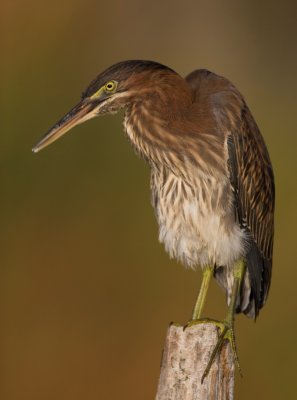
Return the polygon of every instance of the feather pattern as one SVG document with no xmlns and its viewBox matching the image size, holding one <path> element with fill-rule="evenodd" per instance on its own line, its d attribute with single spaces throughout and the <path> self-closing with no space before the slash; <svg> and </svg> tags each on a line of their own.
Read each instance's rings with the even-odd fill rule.
<svg viewBox="0 0 297 400">
<path fill-rule="evenodd" d="M 256 317 L 267 297 L 271 275 L 273 235 L 274 190 L 272 169 L 267 150 L 261 135 L 242 96 L 229 81 L 206 70 L 198 70 L 189 75 L 185 81 L 191 90 L 188 100 L 178 110 L 174 110 L 174 102 L 168 106 L 165 88 L 157 86 L 151 95 L 144 101 L 134 102 L 128 106 L 124 123 L 128 137 L 136 151 L 151 164 L 151 178 L 152 202 L 159 225 L 159 240 L 164 243 L 168 253 L 190 267 L 197 266 L 216 265 L 215 277 L 226 290 L 229 304 L 233 283 L 232 266 L 236 260 L 242 258 L 246 259 L 247 270 L 237 302 L 237 312 L 243 312 L 251 317 Z M 177 79 L 180 87 L 180 77 L 170 72 L 167 81 Z"/>
<path fill-rule="evenodd" d="M 206 70 L 195 70 L 184 79 L 170 68 L 152 61 L 131 60 L 115 64 L 96 77 L 85 91 L 79 104 L 49 130 L 32 151 L 37 152 L 67 132 L 74 126 L 97 115 L 115 113 L 122 108 L 126 109 L 124 125 L 128 138 L 137 153 L 147 161 L 151 168 L 151 180 L 152 202 L 159 225 L 159 238 L 170 255 L 190 267 L 214 266 L 214 276 L 225 290 L 229 304 L 234 280 L 234 264 L 243 258 L 247 267 L 236 301 L 237 312 L 242 312 L 251 317 L 256 317 L 266 300 L 270 284 L 272 263 L 274 199 L 274 185 L 272 167 L 264 141 L 254 120 L 243 98 L 233 84 L 226 79 Z"/>
<path fill-rule="evenodd" d="M 230 177 L 235 199 L 235 203 L 236 217 L 242 229 L 246 231 L 250 238 L 250 244 L 249 249 L 246 255 L 247 265 L 252 281 L 252 295 L 254 303 L 255 315 L 257 315 L 260 309 L 265 303 L 269 290 L 271 277 L 274 225 L 274 182 L 273 173 L 268 153 L 266 147 L 258 129 L 246 105 L 243 106 L 241 116 L 241 124 L 239 130 L 234 130 L 228 139 Z"/>
<path fill-rule="evenodd" d="M 246 233 L 248 244 L 244 257 L 248 268 L 249 282 L 245 282 L 242 288 L 242 294 L 246 299 L 245 286 L 249 283 L 250 288 L 249 301 L 245 306 L 239 305 L 238 311 L 242 311 L 252 317 L 256 317 L 260 309 L 265 303 L 269 290 L 271 277 L 274 225 L 274 180 L 272 168 L 268 152 L 260 132 L 243 98 L 234 86 L 226 79 L 204 70 L 200 70 L 191 74 L 188 79 L 192 87 L 196 87 L 196 92 L 198 96 L 202 85 L 206 85 L 209 80 L 219 89 L 210 95 L 213 109 L 219 129 L 225 132 L 227 143 L 227 164 L 229 172 L 229 177 L 234 197 L 234 208 L 236 219 L 242 231 Z"/>
</svg>

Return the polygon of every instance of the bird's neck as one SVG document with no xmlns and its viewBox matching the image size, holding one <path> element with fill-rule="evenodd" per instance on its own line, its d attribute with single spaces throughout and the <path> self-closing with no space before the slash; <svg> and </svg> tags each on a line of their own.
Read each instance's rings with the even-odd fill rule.
<svg viewBox="0 0 297 400">
<path fill-rule="evenodd" d="M 187 105 L 184 100 L 180 105 L 176 102 L 172 102 L 157 91 L 148 95 L 145 100 L 140 99 L 134 102 L 127 107 L 124 122 L 124 127 L 130 142 L 138 154 L 150 164 L 155 166 L 167 164 L 175 164 L 174 155 L 177 151 L 178 143 L 177 139 L 172 133 L 172 126 L 183 119 L 189 107 L 190 98 Z"/>
<path fill-rule="evenodd" d="M 130 104 L 126 111 L 124 122 L 124 127 L 129 140 L 137 153 L 149 163 L 154 168 L 159 169 L 166 167 L 179 176 L 183 176 L 184 178 L 191 179 L 191 173 L 196 175 L 199 171 L 203 174 L 209 175 L 209 165 L 215 166 L 219 174 L 224 170 L 223 159 L 218 159 L 217 154 L 222 154 L 223 152 L 221 148 L 222 144 L 216 137 L 211 137 L 212 144 L 211 150 L 217 147 L 216 151 L 206 157 L 200 157 L 201 149 L 205 155 L 208 149 L 205 149 L 205 140 L 204 133 L 197 130 L 197 127 L 191 119 L 191 115 L 192 95 L 190 91 L 180 99 L 173 95 L 172 100 L 164 92 L 164 97 L 156 92 L 147 97 L 144 101 L 140 99 Z M 213 160 L 212 165 L 208 162 Z"/>
</svg>

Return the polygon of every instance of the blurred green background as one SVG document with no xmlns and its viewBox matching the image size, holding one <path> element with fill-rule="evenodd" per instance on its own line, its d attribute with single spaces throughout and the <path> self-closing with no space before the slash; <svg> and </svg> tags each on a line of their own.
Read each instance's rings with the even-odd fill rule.
<svg viewBox="0 0 297 400">
<path fill-rule="evenodd" d="M 170 66 L 183 75 L 196 68 L 208 68 L 231 79 L 244 94 L 266 140 L 274 166 L 277 192 L 276 229 L 272 286 L 268 302 L 256 323 L 240 315 L 236 321 L 237 340 L 244 380 L 237 376 L 236 392 L 239 399 L 295 399 L 296 345 L 297 268 L 295 264 L 296 188 L 296 102 L 297 39 L 296 8 L 294 2 L 242 1 L 107 1 L 76 0 L 70 1 L 0 0 L 1 57 L 0 154 L 1 191 L 0 268 L 0 398 L 4 400 L 71 399 L 153 399 L 156 391 L 162 348 L 168 323 L 173 320 L 184 324 L 190 316 L 201 278 L 200 272 L 189 271 L 169 259 L 157 239 L 157 227 L 150 204 L 148 167 L 135 156 L 122 132 L 122 116 L 101 117 L 80 126 L 60 141 L 34 156 L 30 148 L 50 126 L 78 101 L 81 92 L 98 73 L 115 62 L 126 59 L 153 59 Z M 217 285 L 213 283 L 205 314 L 215 317 L 224 317 L 226 299 Z"/>
</svg>

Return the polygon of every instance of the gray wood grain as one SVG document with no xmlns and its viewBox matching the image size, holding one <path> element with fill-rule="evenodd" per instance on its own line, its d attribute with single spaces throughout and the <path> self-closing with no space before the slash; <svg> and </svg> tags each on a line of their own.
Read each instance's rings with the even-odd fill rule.
<svg viewBox="0 0 297 400">
<path fill-rule="evenodd" d="M 217 329 L 213 324 L 201 323 L 185 328 L 172 324 L 168 329 L 163 354 L 159 381 L 156 400 L 232 400 L 234 397 L 234 364 L 232 351 L 229 343 L 225 343 L 219 356 L 217 356 L 208 375 L 201 385 L 201 378 L 206 367 L 212 350 L 217 342 L 218 334 Z"/>
</svg>

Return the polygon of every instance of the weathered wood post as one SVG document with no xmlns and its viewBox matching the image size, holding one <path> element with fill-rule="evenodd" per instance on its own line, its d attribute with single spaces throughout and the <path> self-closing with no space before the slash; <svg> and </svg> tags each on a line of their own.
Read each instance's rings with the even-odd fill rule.
<svg viewBox="0 0 297 400">
<path fill-rule="evenodd" d="M 166 337 L 161 366 L 161 370 L 156 398 L 156 400 L 232 400 L 234 397 L 234 363 L 232 351 L 229 343 L 225 343 L 220 353 L 216 358 L 208 375 L 202 384 L 201 379 L 207 365 L 211 352 L 216 344 L 218 336 L 217 328 L 213 324 L 201 323 L 184 328 L 173 324 L 169 326 Z"/>
</svg>

